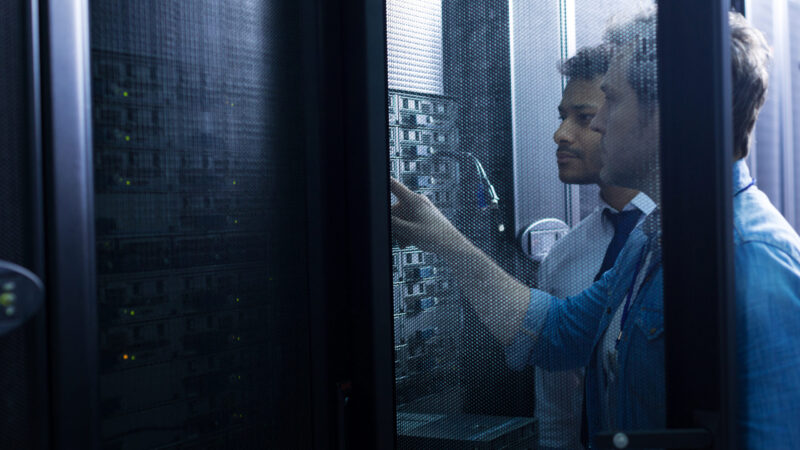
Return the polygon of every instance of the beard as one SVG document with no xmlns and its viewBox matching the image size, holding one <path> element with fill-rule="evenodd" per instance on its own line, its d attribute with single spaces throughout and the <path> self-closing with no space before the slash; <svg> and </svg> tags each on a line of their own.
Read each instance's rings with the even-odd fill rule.
<svg viewBox="0 0 800 450">
<path fill-rule="evenodd" d="M 600 173 L 600 178 L 603 183 L 611 185 L 629 188 L 644 191 L 650 190 L 653 180 L 658 180 L 659 170 L 658 152 L 656 148 L 649 151 L 640 149 L 638 150 L 630 148 L 625 150 L 622 155 L 618 156 L 604 154 L 604 163 Z"/>
<path fill-rule="evenodd" d="M 660 171 L 659 156 L 659 144 L 658 132 L 648 128 L 642 129 L 620 142 L 615 143 L 608 147 L 608 142 L 605 135 L 601 142 L 601 157 L 603 164 L 600 174 L 601 181 L 607 184 L 644 191 L 649 191 L 654 180 L 659 180 Z M 616 150 L 609 152 L 609 147 Z"/>
</svg>

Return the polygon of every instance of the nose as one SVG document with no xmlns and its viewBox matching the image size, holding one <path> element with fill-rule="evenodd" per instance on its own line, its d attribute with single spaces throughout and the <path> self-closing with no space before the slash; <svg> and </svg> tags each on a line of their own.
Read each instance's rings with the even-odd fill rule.
<svg viewBox="0 0 800 450">
<path fill-rule="evenodd" d="M 603 102 L 597 113 L 593 118 L 589 125 L 591 130 L 604 135 L 606 131 L 607 115 L 607 102 Z"/>
<path fill-rule="evenodd" d="M 569 120 L 563 120 L 553 136 L 555 143 L 561 146 L 563 145 L 568 146 L 572 144 L 573 142 L 572 134 L 569 129 Z"/>
</svg>

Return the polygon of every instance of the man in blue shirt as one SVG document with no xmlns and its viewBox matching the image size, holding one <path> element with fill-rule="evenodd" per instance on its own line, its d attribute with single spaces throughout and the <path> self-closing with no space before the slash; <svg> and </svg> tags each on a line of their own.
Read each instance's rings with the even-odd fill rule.
<svg viewBox="0 0 800 450">
<path fill-rule="evenodd" d="M 549 369 L 586 368 L 586 401 L 590 436 L 601 430 L 659 428 L 665 427 L 663 280 L 661 267 L 660 214 L 655 210 L 630 236 L 614 267 L 582 294 L 562 300 L 517 282 L 462 236 L 429 202 L 393 180 L 392 189 L 399 201 L 392 209 L 393 232 L 401 239 L 440 254 L 461 277 L 461 288 L 473 308 L 499 340 L 507 345 L 508 363 L 519 368 L 529 363 Z M 791 448 L 800 442 L 800 238 L 753 183 L 744 161 L 758 112 L 764 101 L 770 52 L 762 35 L 737 14 L 731 14 L 733 83 L 734 89 L 734 238 L 736 282 L 737 341 L 741 403 L 738 413 L 738 428 L 745 448 Z M 656 68 L 656 15 L 647 13 L 606 33 L 616 53 L 602 86 L 606 100 L 591 125 L 603 135 L 602 181 L 640 190 L 658 203 L 660 192 L 658 163 L 659 129 Z"/>
<path fill-rule="evenodd" d="M 561 122 L 554 135 L 557 151 L 558 175 L 561 182 L 582 185 L 593 184 L 599 187 L 598 206 L 567 234 L 556 241 L 539 267 L 537 275 L 537 287 L 560 299 L 579 294 L 612 267 L 633 228 L 655 209 L 655 203 L 644 194 L 634 190 L 604 183 L 599 178 L 602 165 L 600 151 L 602 135 L 589 127 L 592 120 L 604 102 L 604 94 L 600 88 L 611 58 L 610 49 L 605 44 L 594 47 L 581 49 L 560 67 L 562 74 L 568 79 L 558 109 Z M 582 369 L 555 371 L 535 367 L 535 417 L 537 421 L 538 447 L 544 449 L 581 449 L 584 374 Z"/>
</svg>

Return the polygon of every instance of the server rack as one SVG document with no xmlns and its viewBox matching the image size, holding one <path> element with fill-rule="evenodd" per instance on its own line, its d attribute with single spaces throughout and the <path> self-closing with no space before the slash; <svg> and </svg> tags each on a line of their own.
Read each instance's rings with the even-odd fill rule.
<svg viewBox="0 0 800 450">
<path fill-rule="evenodd" d="M 62 448 L 261 448 L 266 446 L 311 445 L 308 298 L 306 252 L 306 219 L 306 162 L 298 125 L 303 126 L 302 104 L 290 92 L 300 92 L 299 64 L 287 63 L 302 43 L 294 34 L 303 11 L 292 5 L 205 2 L 185 4 L 146 1 L 49 4 L 48 115 L 51 216 L 52 289 L 54 325 L 55 440 Z M 57 21 L 66 14 L 72 21 Z"/>
<path fill-rule="evenodd" d="M 453 391 L 458 387 L 459 343 L 458 335 L 463 329 L 463 309 L 458 296 L 455 280 L 451 277 L 446 266 L 433 254 L 411 247 L 403 248 L 393 245 L 392 256 L 396 395 L 399 412 L 407 408 L 414 410 L 413 401 L 448 390 Z M 439 96 L 390 91 L 388 104 L 390 174 L 417 192 L 426 196 L 452 221 L 458 221 L 461 201 L 459 162 L 454 156 L 458 150 L 457 105 L 453 100 Z"/>
<path fill-rule="evenodd" d="M 494 341 L 487 335 L 480 334 L 481 326 L 460 297 L 458 276 L 434 253 L 425 252 L 415 247 L 401 247 L 395 244 L 392 249 L 395 395 L 399 448 L 472 445 L 478 448 L 495 448 L 499 445 L 524 445 L 535 436 L 535 422 L 528 418 L 511 418 L 515 405 L 480 404 L 483 397 L 476 391 L 507 400 L 514 390 L 505 379 L 499 379 L 491 386 L 478 374 L 489 365 L 505 365 L 492 351 Z M 455 99 L 436 95 L 389 90 L 388 106 L 390 174 L 414 191 L 427 197 L 452 223 L 493 254 L 499 255 L 497 238 L 493 239 L 494 204 L 481 178 L 473 155 L 462 150 L 457 129 L 459 104 Z M 489 434 L 482 432 L 487 428 L 494 431 Z"/>
<path fill-rule="evenodd" d="M 290 224 L 305 222 L 303 202 L 280 196 L 281 190 L 296 191 L 304 176 L 297 163 L 303 156 L 278 153 L 274 147 L 286 144 L 280 118 L 269 103 L 284 101 L 275 92 L 276 79 L 266 64 L 278 61 L 269 46 L 248 41 L 273 19 L 266 12 L 231 3 L 215 17 L 199 13 L 172 19 L 179 5 L 106 3 L 92 5 L 92 80 L 99 342 L 101 446 L 110 449 L 170 447 L 189 445 L 204 448 L 227 446 L 247 448 L 280 443 L 281 410 L 292 405 L 285 396 L 293 394 L 300 419 L 309 413 L 303 393 L 308 375 L 296 376 L 291 384 L 276 362 L 302 367 L 308 351 L 304 327 L 285 327 L 307 313 L 303 258 L 288 260 L 289 252 L 303 252 L 303 239 L 291 238 Z M 145 32 L 148 9 L 167 19 L 163 30 Z M 242 44 L 218 34 L 233 25 L 224 21 L 238 21 Z M 205 52 L 196 41 L 202 32 L 222 42 Z M 116 23 L 118 12 L 131 11 L 125 23 Z M 222 47 L 228 55 L 213 54 Z"/>
</svg>

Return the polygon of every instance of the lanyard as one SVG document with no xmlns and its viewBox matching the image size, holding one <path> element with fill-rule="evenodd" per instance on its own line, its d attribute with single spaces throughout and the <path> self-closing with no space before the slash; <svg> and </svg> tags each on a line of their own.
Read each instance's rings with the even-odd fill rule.
<svg viewBox="0 0 800 450">
<path fill-rule="evenodd" d="M 632 281 L 627 293 L 621 320 L 620 325 L 619 333 L 616 340 L 615 347 L 618 348 L 622 338 L 624 326 L 628 317 L 630 311 L 633 292 L 639 274 L 641 270 L 642 266 L 650 247 L 648 242 L 643 248 L 637 263 Z M 647 281 L 656 267 L 651 264 L 639 288 L 639 292 L 642 287 Z M 756 184 L 754 178 L 750 183 L 739 190 L 733 195 L 735 197 L 744 192 Z"/>
<path fill-rule="evenodd" d="M 621 341 L 624 327 L 632 305 L 631 302 L 635 285 L 644 261 L 649 251 L 650 246 L 648 242 L 643 248 L 639 258 L 637 264 L 631 284 L 627 292 L 626 300 L 623 309 L 619 332 L 614 348 L 618 348 Z M 643 279 L 638 291 L 641 291 L 641 289 L 650 277 L 654 270 L 656 265 L 651 264 Z"/>
<path fill-rule="evenodd" d="M 632 296 L 635 285 L 650 246 L 649 245 L 645 245 L 639 257 L 631 284 L 627 292 L 626 299 L 621 319 L 619 333 L 616 340 L 615 347 L 618 348 L 622 338 L 624 326 L 630 312 Z M 651 264 L 639 288 L 639 292 L 651 275 L 656 266 Z M 752 179 L 751 182 L 736 192 L 733 197 L 735 197 L 744 192 L 755 185 L 755 179 Z"/>
<path fill-rule="evenodd" d="M 734 196 L 735 197 L 749 189 L 751 187 L 755 185 L 755 179 L 751 179 L 753 180 L 747 185 L 735 193 Z"/>
</svg>

